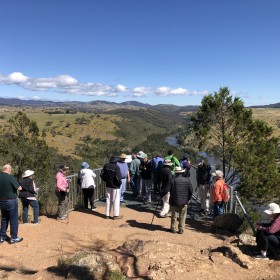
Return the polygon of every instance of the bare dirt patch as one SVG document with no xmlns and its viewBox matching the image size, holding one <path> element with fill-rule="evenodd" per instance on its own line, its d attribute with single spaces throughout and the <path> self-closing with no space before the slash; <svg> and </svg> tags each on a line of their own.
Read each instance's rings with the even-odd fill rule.
<svg viewBox="0 0 280 280">
<path fill-rule="evenodd" d="M 173 234 L 168 231 L 170 224 L 170 218 L 161 219 L 156 216 L 152 226 L 153 208 L 140 212 L 127 207 L 121 208 L 121 213 L 125 217 L 121 220 L 105 220 L 103 205 L 93 212 L 74 211 L 70 213 L 69 220 L 59 221 L 51 217 L 42 216 L 40 225 L 19 225 L 19 235 L 24 237 L 24 242 L 10 246 L 7 242 L 0 244 L 0 279 L 66 279 L 87 279 L 72 272 L 67 274 L 57 268 L 58 260 L 72 258 L 78 252 L 82 252 L 77 262 L 91 263 L 93 267 L 92 272 L 96 278 L 91 279 L 106 279 L 101 269 L 94 266 L 104 261 L 104 265 L 109 262 L 116 266 L 121 272 L 131 279 L 205 279 L 260 279 L 279 279 L 279 262 L 255 260 L 233 241 L 237 238 L 211 233 L 209 222 L 199 222 L 189 218 L 184 235 Z"/>
</svg>

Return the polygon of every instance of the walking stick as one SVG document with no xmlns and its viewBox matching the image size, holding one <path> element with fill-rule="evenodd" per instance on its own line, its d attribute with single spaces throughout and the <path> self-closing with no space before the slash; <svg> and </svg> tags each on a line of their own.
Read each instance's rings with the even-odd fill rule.
<svg viewBox="0 0 280 280">
<path fill-rule="evenodd" d="M 151 226 L 153 223 L 153 221 L 156 214 L 156 211 L 160 203 L 161 199 L 158 199 L 158 202 L 154 210 L 153 219 L 152 217 Z"/>
</svg>

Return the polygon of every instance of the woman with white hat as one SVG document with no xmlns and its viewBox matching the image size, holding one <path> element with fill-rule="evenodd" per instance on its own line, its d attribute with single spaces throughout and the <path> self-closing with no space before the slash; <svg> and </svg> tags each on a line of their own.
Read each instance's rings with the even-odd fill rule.
<svg viewBox="0 0 280 280">
<path fill-rule="evenodd" d="M 39 205 L 36 197 L 37 191 L 33 177 L 34 171 L 32 170 L 27 170 L 22 174 L 22 179 L 20 183 L 22 189 L 19 194 L 19 198 L 21 198 L 21 200 L 23 208 L 23 224 L 29 223 L 28 222 L 28 211 L 29 205 L 33 208 L 33 212 L 34 218 L 33 223 L 37 225 L 39 221 L 38 216 L 39 218 Z"/>
<path fill-rule="evenodd" d="M 261 252 L 262 253 L 254 257 L 257 259 L 263 259 L 268 260 L 267 255 L 268 252 L 278 257 L 279 259 L 279 257 L 275 251 L 276 250 L 278 249 L 278 255 L 280 252 L 279 253 L 280 245 L 280 208 L 278 204 L 274 203 L 270 203 L 268 206 L 269 208 L 263 211 L 271 217 L 271 223 L 267 224 L 257 224 L 257 230 L 256 239 L 257 245 Z"/>
<path fill-rule="evenodd" d="M 254 257 L 257 259 L 264 259 L 268 260 L 267 255 L 268 252 L 276 256 L 279 258 L 279 254 L 278 257 L 276 251 L 274 250 L 280 249 L 280 208 L 278 204 L 274 203 L 270 203 L 267 210 L 263 211 L 270 216 L 272 221 L 268 224 L 257 224 L 257 230 L 256 239 L 257 245 L 261 252 L 261 254 Z"/>
</svg>

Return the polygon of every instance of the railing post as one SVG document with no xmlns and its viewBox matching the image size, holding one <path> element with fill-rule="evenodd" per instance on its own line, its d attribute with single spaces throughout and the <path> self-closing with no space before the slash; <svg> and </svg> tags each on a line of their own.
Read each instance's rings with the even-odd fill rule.
<svg viewBox="0 0 280 280">
<path fill-rule="evenodd" d="M 254 226 L 251 221 L 247 213 L 240 200 L 240 199 L 237 194 L 237 191 L 234 191 L 234 194 L 238 203 L 242 210 L 244 214 L 244 216 L 248 222 L 254 234 L 255 235 L 256 235 L 256 231 Z"/>
</svg>

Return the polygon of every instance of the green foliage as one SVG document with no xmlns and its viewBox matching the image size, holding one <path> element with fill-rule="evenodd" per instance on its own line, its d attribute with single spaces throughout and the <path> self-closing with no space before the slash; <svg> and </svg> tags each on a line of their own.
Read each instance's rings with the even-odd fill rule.
<svg viewBox="0 0 280 280">
<path fill-rule="evenodd" d="M 127 147 L 124 141 L 114 140 L 102 140 L 99 138 L 92 139 L 91 137 L 86 137 L 85 139 L 81 139 L 85 141 L 84 142 L 76 145 L 75 153 L 81 157 L 84 159 L 82 160 L 89 162 L 93 169 L 94 168 L 98 168 L 104 165 L 105 162 L 109 159 L 110 155 L 118 155 L 123 152 L 128 152 Z"/>
<path fill-rule="evenodd" d="M 238 98 L 232 96 L 228 88 L 225 87 L 214 93 L 204 97 L 197 113 L 193 114 L 191 118 L 191 128 L 194 132 L 198 140 L 198 147 L 201 149 L 215 151 L 215 156 L 220 157 L 223 164 L 222 168 L 228 183 L 233 185 L 239 183 L 239 190 L 245 197 L 259 201 L 266 201 L 279 194 L 280 178 L 276 163 L 278 143 L 279 139 L 271 137 L 273 129 L 264 122 L 260 120 L 253 120 L 251 110 L 245 108 L 243 102 Z"/>
<path fill-rule="evenodd" d="M 59 155 L 55 149 L 48 147 L 45 141 L 39 138 L 39 129 L 35 121 L 30 120 L 25 113 L 19 112 L 14 116 L 9 119 L 10 126 L 4 127 L 1 132 L 0 145 L 0 161 L 1 165 L 9 163 L 13 166 L 13 173 L 16 178 L 20 179 L 23 172 L 27 169 L 31 169 L 35 171 L 36 181 L 37 185 L 46 184 L 46 182 L 51 182 L 53 184 L 49 186 L 53 188 L 54 174 L 57 169 L 58 165 L 62 162 L 74 167 L 78 164 L 75 159 L 68 156 Z"/>
</svg>

